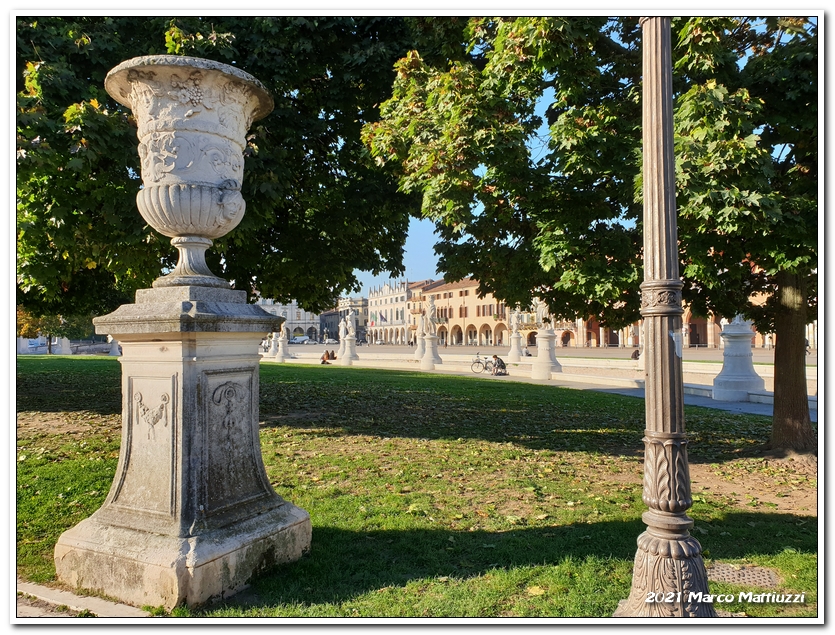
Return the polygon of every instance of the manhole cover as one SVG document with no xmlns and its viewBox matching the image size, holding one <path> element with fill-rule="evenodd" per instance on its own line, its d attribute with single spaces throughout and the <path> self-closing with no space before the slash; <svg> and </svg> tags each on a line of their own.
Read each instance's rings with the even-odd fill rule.
<svg viewBox="0 0 835 635">
<path fill-rule="evenodd" d="M 732 565 L 720 562 L 716 562 L 706 569 L 708 580 L 735 584 L 747 586 L 768 587 L 776 587 L 779 583 L 779 578 L 774 570 L 766 568 L 749 565 Z"/>
</svg>

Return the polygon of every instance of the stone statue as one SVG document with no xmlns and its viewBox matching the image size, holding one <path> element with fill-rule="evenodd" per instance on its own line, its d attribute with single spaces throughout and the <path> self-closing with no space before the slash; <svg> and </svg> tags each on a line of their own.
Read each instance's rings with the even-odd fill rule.
<svg viewBox="0 0 835 635">
<path fill-rule="evenodd" d="M 426 333 L 434 336 L 437 332 L 437 309 L 434 302 L 434 297 L 430 296 L 426 317 Z"/>
<path fill-rule="evenodd" d="M 538 298 L 534 299 L 534 308 L 536 316 L 536 321 L 539 326 L 543 326 L 546 321 L 550 323 L 550 315 L 548 309 L 547 304 Z"/>
<path fill-rule="evenodd" d="M 355 314 L 356 316 L 355 310 L 351 309 L 345 318 L 348 335 L 355 336 Z"/>
<path fill-rule="evenodd" d="M 510 317 L 510 321 L 511 329 L 512 333 L 518 333 L 519 329 L 520 319 L 520 312 L 518 309 L 511 311 Z"/>
<path fill-rule="evenodd" d="M 340 342 L 343 341 L 347 334 L 346 318 L 342 318 L 344 319 L 339 322 L 339 334 Z"/>
</svg>

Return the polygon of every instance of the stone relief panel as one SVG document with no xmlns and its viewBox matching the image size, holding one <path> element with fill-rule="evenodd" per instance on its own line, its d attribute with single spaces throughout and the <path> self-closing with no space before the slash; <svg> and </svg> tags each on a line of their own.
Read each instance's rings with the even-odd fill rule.
<svg viewBox="0 0 835 635">
<path fill-rule="evenodd" d="M 176 410 L 177 375 L 167 377 L 128 376 L 126 448 L 121 467 L 121 473 L 117 475 L 117 485 L 112 504 L 158 514 L 173 515 L 175 507 L 176 477 L 175 463 L 176 459 L 176 439 L 179 432 Z"/>
<path fill-rule="evenodd" d="M 204 512 L 206 516 L 221 512 L 227 508 L 271 493 L 271 489 L 267 483 L 260 458 L 261 449 L 256 418 L 256 406 L 253 402 L 256 369 L 248 368 L 234 370 L 206 371 L 202 378 L 204 400 L 203 407 L 204 411 L 205 479 L 202 489 L 204 493 Z"/>
</svg>

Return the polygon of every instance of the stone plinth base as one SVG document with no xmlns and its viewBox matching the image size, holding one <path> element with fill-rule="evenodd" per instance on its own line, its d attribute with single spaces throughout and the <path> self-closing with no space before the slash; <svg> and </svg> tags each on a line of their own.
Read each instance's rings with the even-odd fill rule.
<svg viewBox="0 0 835 635">
<path fill-rule="evenodd" d="M 231 595 L 256 573 L 272 565 L 297 559 L 309 548 L 311 531 L 309 515 L 281 498 L 272 488 L 262 461 L 259 434 L 259 345 L 266 333 L 280 329 L 283 319 L 272 316 L 256 305 L 247 304 L 244 292 L 206 287 L 169 287 L 137 291 L 137 302 L 94 320 L 97 330 L 118 336 L 122 346 L 122 435 L 119 460 L 109 494 L 99 511 L 61 535 L 54 553 L 58 580 L 72 586 L 99 591 L 130 604 L 173 607 L 179 604 L 198 605 L 214 597 Z"/>
<path fill-rule="evenodd" d="M 278 343 L 276 355 L 273 361 L 279 362 L 283 362 L 288 359 L 292 359 L 292 355 L 288 349 L 288 341 L 285 335 L 278 339 Z"/>
<path fill-rule="evenodd" d="M 723 355 L 723 368 L 715 378 L 713 384 L 713 399 L 719 401 L 749 401 L 749 392 L 765 391 L 765 381 L 757 374 L 753 365 L 753 357 L 751 347 L 751 339 L 754 335 L 749 322 L 736 319 L 732 323 L 725 326 L 721 334 L 722 340 L 725 344 Z"/>
<path fill-rule="evenodd" d="M 168 610 L 180 605 L 197 606 L 215 598 L 228 597 L 242 588 L 256 574 L 276 565 L 297 560 L 309 549 L 311 541 L 311 523 L 308 513 L 286 502 L 281 507 L 227 527 L 188 537 L 169 536 L 101 523 L 94 516 L 83 521 L 63 534 L 57 543 L 54 554 L 57 575 L 59 579 L 75 588 L 97 591 L 137 606 L 163 606 Z"/>
<path fill-rule="evenodd" d="M 434 370 L 435 366 L 443 363 L 438 352 L 438 337 L 435 335 L 424 335 L 423 340 L 424 340 L 425 352 L 421 360 L 420 366 L 421 370 Z"/>
<path fill-rule="evenodd" d="M 533 379 L 550 380 L 552 372 L 561 372 L 561 367 L 556 359 L 555 352 L 555 345 L 556 335 L 553 329 L 547 328 L 537 330 L 537 358 L 532 362 L 531 376 Z"/>
<path fill-rule="evenodd" d="M 53 349 L 53 354 L 58 355 L 73 355 L 69 338 L 63 337 L 58 340 L 57 345 Z"/>
<path fill-rule="evenodd" d="M 521 345 L 522 335 L 517 332 L 510 336 L 510 350 L 508 354 L 508 361 L 513 362 L 517 362 L 521 361 Z"/>
<path fill-rule="evenodd" d="M 718 376 L 714 381 L 712 394 L 712 398 L 717 401 L 736 402 L 749 401 L 749 392 L 760 392 L 764 391 L 764 380 L 761 378 L 754 380 L 747 378 L 732 379 L 727 377 L 720 380 Z"/>
<path fill-rule="evenodd" d="M 414 355 L 414 359 L 420 361 L 424 357 L 425 353 L 425 344 L 424 337 L 425 336 L 421 335 L 416 338 L 416 350 Z"/>
<path fill-rule="evenodd" d="M 360 359 L 356 351 L 356 337 L 352 335 L 348 335 L 345 339 L 345 344 L 343 352 L 341 358 L 349 362 L 351 362 Z"/>
</svg>

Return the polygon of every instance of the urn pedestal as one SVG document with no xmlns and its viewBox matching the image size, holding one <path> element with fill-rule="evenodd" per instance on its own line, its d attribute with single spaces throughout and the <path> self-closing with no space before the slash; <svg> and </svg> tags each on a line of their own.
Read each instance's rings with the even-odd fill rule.
<svg viewBox="0 0 835 635">
<path fill-rule="evenodd" d="M 137 302 L 96 320 L 97 331 L 117 335 L 122 347 L 123 428 L 119 462 L 111 489 L 101 509 L 61 536 L 54 552 L 58 579 L 74 587 L 100 591 L 130 604 L 172 607 L 182 604 L 195 605 L 232 594 L 258 572 L 273 565 L 298 559 L 309 548 L 311 531 L 309 515 L 274 493 L 262 462 L 259 438 L 259 346 L 264 333 L 281 320 L 245 301 L 245 292 L 192 286 L 137 291 Z"/>
<path fill-rule="evenodd" d="M 58 580 L 73 587 L 97 591 L 131 604 L 172 607 L 182 604 L 192 606 L 235 593 L 256 574 L 278 564 L 296 560 L 309 550 L 311 535 L 310 515 L 280 497 L 272 488 L 261 457 L 259 434 L 259 346 L 267 333 L 281 330 L 284 319 L 269 314 L 208 269 L 203 254 L 213 238 L 222 236 L 240 222 L 245 206 L 240 194 L 246 133 L 252 120 L 268 114 L 273 102 L 259 82 L 238 69 L 206 60 L 171 56 L 155 56 L 130 60 L 114 68 L 104 81 L 108 93 L 131 108 L 137 120 L 143 185 L 136 198 L 142 217 L 179 247 L 180 261 L 174 271 L 154 281 L 154 288 L 137 291 L 136 301 L 94 321 L 97 333 L 113 335 L 122 344 L 122 439 L 116 474 L 103 507 L 60 537 L 53 552 Z"/>
<path fill-rule="evenodd" d="M 753 364 L 753 356 L 751 343 L 754 333 L 750 326 L 751 322 L 735 319 L 732 323 L 725 325 L 720 335 L 724 343 L 723 358 L 723 367 L 719 374 L 714 378 L 712 398 L 718 401 L 749 401 L 749 392 L 766 390 L 764 379 L 757 374 Z"/>
<path fill-rule="evenodd" d="M 553 329 L 549 328 L 540 328 L 537 332 L 537 356 L 532 363 L 531 376 L 534 379 L 549 380 L 552 372 L 561 372 L 561 366 L 556 358 L 555 345 L 556 335 Z"/>
</svg>

